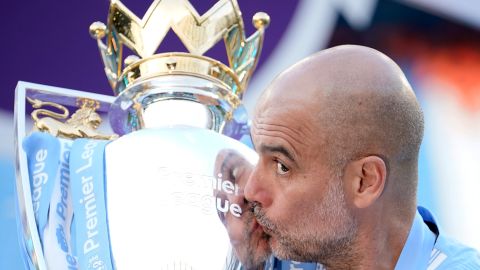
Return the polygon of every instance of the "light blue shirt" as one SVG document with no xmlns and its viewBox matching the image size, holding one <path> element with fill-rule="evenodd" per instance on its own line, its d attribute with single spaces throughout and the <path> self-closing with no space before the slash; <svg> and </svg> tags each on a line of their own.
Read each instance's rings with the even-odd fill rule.
<svg viewBox="0 0 480 270">
<path fill-rule="evenodd" d="M 413 270 L 418 269 L 435 270 L 460 269 L 471 270 L 480 269 L 480 256 L 479 252 L 441 234 L 437 224 L 431 213 L 426 209 L 422 207 L 418 207 L 412 226 L 405 244 L 396 265 L 395 270 Z M 284 270 L 288 269 L 309 270 L 325 269 L 320 264 L 306 263 L 301 263 L 290 261 L 280 261 L 276 260 L 270 264 L 274 267 L 266 269 Z"/>
<path fill-rule="evenodd" d="M 409 269 L 427 269 L 434 246 L 436 241 L 437 235 L 429 229 L 429 228 L 418 211 L 417 211 L 410 231 L 406 242 L 403 248 L 395 268 L 396 270 Z"/>
<path fill-rule="evenodd" d="M 413 224 L 406 242 L 395 268 L 396 270 L 417 269 L 437 270 L 456 269 L 480 269 L 480 255 L 477 250 L 466 246 L 454 240 L 447 237 L 440 232 L 439 227 L 432 214 L 425 208 L 419 206 Z"/>
</svg>

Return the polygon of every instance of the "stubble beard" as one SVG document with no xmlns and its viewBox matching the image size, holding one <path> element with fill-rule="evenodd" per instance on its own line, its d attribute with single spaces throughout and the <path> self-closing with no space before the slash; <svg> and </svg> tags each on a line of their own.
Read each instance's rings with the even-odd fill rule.
<svg viewBox="0 0 480 270">
<path fill-rule="evenodd" d="M 327 193 L 322 202 L 316 206 L 313 210 L 305 211 L 300 210 L 290 219 L 293 224 L 285 224 L 288 226 L 280 226 L 275 222 L 266 217 L 265 213 L 259 204 L 254 207 L 254 214 L 258 221 L 271 236 L 270 245 L 275 256 L 282 259 L 287 259 L 305 262 L 319 262 L 331 269 L 349 269 L 356 257 L 354 246 L 355 239 L 357 232 L 357 222 L 347 208 L 340 179 L 334 179 L 330 183 Z M 318 228 L 323 228 L 320 232 L 316 226 L 312 226 L 312 222 L 321 223 Z"/>
</svg>

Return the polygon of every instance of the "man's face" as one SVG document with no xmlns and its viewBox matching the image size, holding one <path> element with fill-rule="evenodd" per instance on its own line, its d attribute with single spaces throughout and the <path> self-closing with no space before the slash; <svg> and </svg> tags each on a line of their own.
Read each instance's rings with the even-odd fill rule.
<svg viewBox="0 0 480 270">
<path fill-rule="evenodd" d="M 275 255 L 283 259 L 324 262 L 332 259 L 350 247 L 356 232 L 356 223 L 347 206 L 343 188 L 342 171 L 327 164 L 324 150 L 328 146 L 328 138 L 322 137 L 321 128 L 317 127 L 306 102 L 306 106 L 297 106 L 291 103 L 276 102 L 274 106 L 269 103 L 262 104 L 257 109 L 252 128 L 252 137 L 256 151 L 259 153 L 259 161 L 248 181 L 245 189 L 246 199 L 255 203 L 254 213 L 259 222 L 269 236 L 269 243 Z"/>
</svg>

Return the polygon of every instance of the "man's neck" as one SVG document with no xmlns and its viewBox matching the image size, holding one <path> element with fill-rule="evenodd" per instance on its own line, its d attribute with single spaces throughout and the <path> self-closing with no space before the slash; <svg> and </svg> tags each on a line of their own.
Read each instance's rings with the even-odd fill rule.
<svg viewBox="0 0 480 270">
<path fill-rule="evenodd" d="M 339 269 L 356 269 L 360 270 L 367 269 L 394 269 L 406 242 L 415 216 L 415 212 L 402 215 L 394 214 L 388 212 L 382 215 L 377 213 L 369 217 L 366 217 L 359 222 L 359 228 L 356 240 L 352 249 L 354 253 L 350 258 L 345 258 L 345 261 L 338 262 L 333 262 L 329 264 L 328 270 Z"/>
</svg>

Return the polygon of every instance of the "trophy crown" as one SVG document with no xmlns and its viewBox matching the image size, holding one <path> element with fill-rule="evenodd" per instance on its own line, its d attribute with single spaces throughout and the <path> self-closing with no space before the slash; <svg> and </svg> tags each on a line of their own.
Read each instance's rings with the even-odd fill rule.
<svg viewBox="0 0 480 270">
<path fill-rule="evenodd" d="M 204 14 L 200 15 L 188 0 L 155 0 L 141 20 L 137 16 L 118 0 L 111 0 L 107 25 L 100 22 L 94 22 L 90 27 L 90 33 L 97 41 L 105 68 L 106 75 L 116 95 L 120 94 L 126 87 L 137 81 L 158 76 L 176 74 L 186 74 L 209 79 L 224 85 L 240 98 L 257 64 L 263 42 L 264 30 L 269 24 L 270 18 L 265 12 L 259 12 L 253 16 L 252 22 L 257 31 L 246 39 L 241 13 L 236 0 L 220 0 Z M 159 46 L 171 28 L 187 49 L 187 53 L 176 52 L 162 53 L 156 53 Z M 224 39 L 229 65 L 202 55 L 222 39 Z M 126 46 L 136 54 L 122 59 L 122 46 Z M 105 37 L 105 43 L 101 40 Z"/>
</svg>

